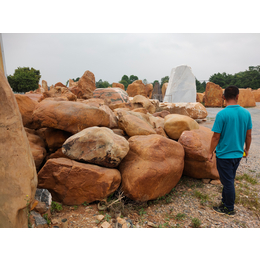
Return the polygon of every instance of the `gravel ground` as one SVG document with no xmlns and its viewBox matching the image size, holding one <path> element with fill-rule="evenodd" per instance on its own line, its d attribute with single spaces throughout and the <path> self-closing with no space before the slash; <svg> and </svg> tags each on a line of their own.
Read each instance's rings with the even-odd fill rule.
<svg viewBox="0 0 260 260">
<path fill-rule="evenodd" d="M 219 204 L 221 197 L 222 184 L 215 185 L 203 183 L 202 181 L 183 176 L 172 192 L 163 198 L 141 204 L 131 201 L 126 201 L 124 210 L 121 217 L 130 223 L 135 228 L 150 228 L 155 227 L 170 228 L 190 228 L 194 227 L 215 228 L 260 228 L 260 205 L 258 201 L 260 200 L 260 169 L 259 160 L 260 156 L 259 152 L 260 140 L 260 102 L 255 108 L 247 108 L 251 114 L 253 123 L 252 138 L 252 143 L 248 160 L 243 158 L 237 171 L 238 178 L 235 183 L 238 201 L 235 205 L 236 214 L 233 218 L 228 216 L 219 215 L 212 210 L 212 206 Z M 68 218 L 68 228 L 100 228 L 105 221 L 111 223 L 113 217 L 113 213 L 108 211 L 99 211 L 97 207 L 97 203 L 92 203 L 87 206 L 80 205 L 76 207 L 63 206 L 63 211 L 54 213 L 51 218 L 52 223 L 49 227 L 59 226 L 62 218 Z M 222 108 L 207 108 L 208 114 L 207 121 L 201 122 L 201 125 L 212 128 L 216 114 Z M 105 218 L 101 221 L 97 220 L 101 214 Z"/>
</svg>

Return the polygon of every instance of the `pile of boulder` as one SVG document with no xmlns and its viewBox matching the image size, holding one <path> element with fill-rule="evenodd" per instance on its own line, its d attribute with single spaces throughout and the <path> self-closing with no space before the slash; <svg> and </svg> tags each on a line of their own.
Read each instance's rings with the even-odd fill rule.
<svg viewBox="0 0 260 260">
<path fill-rule="evenodd" d="M 214 83 L 210 82 L 209 81 L 206 85 L 206 89 L 204 93 L 197 93 L 196 101 L 202 103 L 207 107 L 225 107 L 226 105 L 225 100 L 224 102 L 223 95 L 224 89 L 223 89 L 218 85 Z M 256 102 L 260 102 L 260 89 L 256 90 L 252 90 L 251 88 L 241 89 L 240 87 L 239 91 L 239 95 L 238 104 L 239 105 L 243 107 L 254 107 L 256 106 Z"/>
<path fill-rule="evenodd" d="M 207 112 L 204 106 L 198 102 L 190 103 L 161 103 L 157 100 L 150 99 L 146 96 L 151 94 L 151 88 L 146 87 L 140 80 L 133 82 L 128 88 L 127 92 L 117 85 L 111 88 L 103 89 L 96 89 L 94 74 L 87 70 L 78 82 L 69 81 L 70 86 L 68 88 L 60 83 L 48 88 L 46 82 L 42 82 L 43 87 L 35 93 L 17 94 L 12 97 L 13 106 L 17 107 L 16 115 L 21 122 L 19 126 L 15 126 L 11 110 L 6 110 L 5 115 L 0 114 L 1 124 L 5 130 L 4 135 L 0 132 L 1 144 L 7 148 L 1 154 L 1 163 L 9 158 L 5 163 L 6 171 L 12 171 L 13 178 L 19 178 L 25 180 L 23 174 L 28 175 L 29 186 L 23 194 L 29 194 L 29 199 L 33 200 L 36 188 L 48 190 L 52 196 L 53 200 L 68 205 L 78 205 L 84 202 L 89 203 L 102 200 L 120 188 L 126 196 L 133 200 L 140 201 L 146 201 L 155 199 L 168 193 L 176 186 L 183 174 L 196 178 L 219 179 L 214 157 L 213 164 L 207 160 L 212 132 L 208 129 L 199 125 L 198 119 L 206 118 Z M 19 157 L 26 158 L 21 166 L 28 169 L 27 173 L 20 172 L 19 166 L 8 169 L 7 164 L 12 165 Z M 8 83 L 1 77 L 0 82 L 0 93 L 2 98 L 2 89 L 6 88 L 11 93 Z M 14 185 L 12 180 L 12 187 L 6 185 L 6 189 L 19 189 L 22 183 Z M 8 135 L 7 129 L 10 123 L 14 130 L 14 134 Z M 15 143 L 19 139 L 20 152 L 14 149 Z M 5 176 L 0 183 L 2 194 L 2 187 L 9 177 Z M 17 211 L 27 208 L 25 203 Z M 20 142 L 22 133 L 24 142 Z M 10 154 L 10 150 L 14 150 L 14 154 Z M 11 99 L 7 97 L 6 104 Z M 3 121 L 3 118 L 11 122 Z"/>
</svg>

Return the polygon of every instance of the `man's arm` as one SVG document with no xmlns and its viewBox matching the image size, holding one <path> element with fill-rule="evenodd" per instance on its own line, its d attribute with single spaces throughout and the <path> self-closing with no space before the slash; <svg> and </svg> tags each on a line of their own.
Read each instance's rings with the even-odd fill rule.
<svg viewBox="0 0 260 260">
<path fill-rule="evenodd" d="M 252 129 L 248 129 L 250 130 L 247 130 L 246 135 L 245 146 L 246 144 L 244 151 L 246 154 L 246 158 L 249 154 L 249 150 L 251 143 L 251 137 Z"/>
<path fill-rule="evenodd" d="M 214 133 L 211 140 L 210 149 L 208 159 L 211 163 L 212 162 L 213 154 L 214 151 L 219 141 L 220 137 L 221 134 L 219 133 L 214 132 Z"/>
</svg>

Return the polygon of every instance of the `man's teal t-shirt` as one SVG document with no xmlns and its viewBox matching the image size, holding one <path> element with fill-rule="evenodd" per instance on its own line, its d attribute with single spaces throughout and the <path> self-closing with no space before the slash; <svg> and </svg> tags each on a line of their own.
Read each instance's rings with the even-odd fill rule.
<svg viewBox="0 0 260 260">
<path fill-rule="evenodd" d="M 249 111 L 239 105 L 229 105 L 218 113 L 215 120 L 212 130 L 213 132 L 220 133 L 220 139 L 218 144 L 216 148 L 216 156 L 219 158 L 224 159 L 243 158 L 244 147 L 246 136 L 247 130 L 252 129 L 252 123 L 251 116 Z"/>
</svg>

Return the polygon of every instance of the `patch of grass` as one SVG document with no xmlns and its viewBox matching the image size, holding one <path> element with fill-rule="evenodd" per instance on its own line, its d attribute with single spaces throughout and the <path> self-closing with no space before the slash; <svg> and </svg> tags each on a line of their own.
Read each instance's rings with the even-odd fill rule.
<svg viewBox="0 0 260 260">
<path fill-rule="evenodd" d="M 43 218 L 46 220 L 48 225 L 50 226 L 51 222 L 51 220 L 49 218 L 47 213 L 45 214 L 43 214 Z"/>
<path fill-rule="evenodd" d="M 209 196 L 206 194 L 204 194 L 197 190 L 195 190 L 193 194 L 195 197 L 200 199 L 201 201 L 199 202 L 203 205 L 205 205 L 208 200 L 209 200 Z"/>
<path fill-rule="evenodd" d="M 201 226 L 201 221 L 197 218 L 192 218 L 192 226 L 195 228 L 197 228 Z"/>
<path fill-rule="evenodd" d="M 238 180 L 244 180 L 252 184 L 253 184 L 253 185 L 258 183 L 257 179 L 245 173 L 246 174 L 241 175 L 237 175 L 235 179 Z"/>
<path fill-rule="evenodd" d="M 78 207 L 79 206 L 75 205 L 73 206 L 76 211 L 78 208 Z"/>
<path fill-rule="evenodd" d="M 90 204 L 85 201 L 85 202 L 81 204 L 84 206 L 88 206 Z"/>
<path fill-rule="evenodd" d="M 140 212 L 139 210 L 139 215 L 142 216 L 146 214 L 147 214 L 145 210 L 143 209 L 145 208 L 141 208 Z"/>
<path fill-rule="evenodd" d="M 175 217 L 176 220 L 182 220 L 186 218 L 186 214 L 182 213 L 178 213 Z"/>
<path fill-rule="evenodd" d="M 62 211 L 63 209 L 62 204 L 54 201 L 52 201 L 51 206 L 51 213 L 58 212 Z"/>
</svg>

